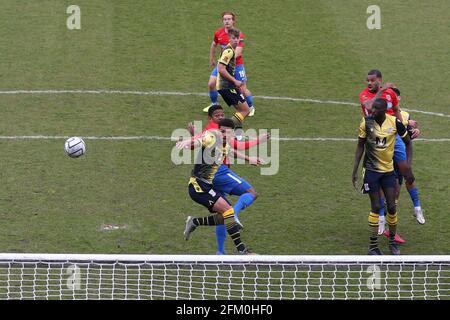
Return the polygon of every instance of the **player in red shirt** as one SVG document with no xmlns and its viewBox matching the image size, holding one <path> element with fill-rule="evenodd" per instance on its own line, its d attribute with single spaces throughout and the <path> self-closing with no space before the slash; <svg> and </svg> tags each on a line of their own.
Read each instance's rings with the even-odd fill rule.
<svg viewBox="0 0 450 320">
<path fill-rule="evenodd" d="M 378 70 L 372 70 L 368 72 L 367 79 L 367 88 L 361 91 L 360 96 L 360 102 L 363 114 L 365 117 L 371 115 L 372 111 L 372 105 L 374 101 L 378 98 L 382 98 L 387 102 L 388 108 L 386 113 L 397 117 L 401 122 L 402 120 L 401 115 L 398 107 L 399 101 L 397 96 L 390 83 L 386 83 L 385 86 L 382 86 L 382 73 Z"/>
<path fill-rule="evenodd" d="M 208 112 L 209 107 L 218 103 L 218 93 L 216 88 L 216 84 L 218 72 L 216 64 L 215 54 L 217 46 L 220 46 L 220 50 L 223 50 L 229 43 L 228 30 L 233 28 L 236 20 L 236 15 L 232 12 L 222 12 L 222 18 L 224 27 L 220 28 L 214 33 L 214 37 L 210 49 L 210 66 L 213 67 L 208 83 L 209 90 L 209 94 L 211 101 L 210 105 L 203 109 L 204 112 Z M 255 111 L 253 104 L 253 98 L 251 93 L 248 89 L 246 84 L 247 80 L 242 54 L 245 38 L 245 36 L 241 31 L 240 36 L 240 41 L 235 51 L 236 57 L 236 67 L 234 76 L 236 80 L 242 81 L 242 84 L 240 90 L 244 95 L 250 110 L 249 116 L 253 116 Z"/>
</svg>

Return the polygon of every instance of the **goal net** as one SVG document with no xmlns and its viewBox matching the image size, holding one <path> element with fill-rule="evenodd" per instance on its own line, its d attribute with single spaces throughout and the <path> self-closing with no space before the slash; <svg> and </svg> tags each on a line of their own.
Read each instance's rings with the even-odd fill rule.
<svg viewBox="0 0 450 320">
<path fill-rule="evenodd" d="M 56 254 L 0 254 L 0 299 L 252 299 L 450 299 L 450 256 L 244 256 L 182 255 L 100 255 Z"/>
</svg>

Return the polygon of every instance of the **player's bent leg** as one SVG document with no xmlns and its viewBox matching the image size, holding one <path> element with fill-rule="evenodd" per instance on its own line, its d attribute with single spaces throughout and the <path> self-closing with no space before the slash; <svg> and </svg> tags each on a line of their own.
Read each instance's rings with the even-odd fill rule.
<svg viewBox="0 0 450 320">
<path fill-rule="evenodd" d="M 188 192 L 192 200 L 207 208 L 212 214 L 208 216 L 196 218 L 196 217 L 189 216 L 186 221 L 184 233 L 185 240 L 189 239 L 190 235 L 198 226 L 202 225 L 206 225 L 210 226 L 214 225 L 223 224 L 223 218 L 221 214 L 217 214 L 213 209 L 217 202 L 225 202 L 229 207 L 229 204 L 221 197 L 220 193 L 216 192 L 213 188 L 211 184 L 206 183 L 191 176 L 188 187 Z"/>
<path fill-rule="evenodd" d="M 249 107 L 249 115 L 247 116 L 251 117 L 254 116 L 255 112 L 255 108 L 253 104 L 253 98 L 252 93 L 248 90 L 246 82 L 243 82 L 242 86 L 241 87 L 241 92 L 244 94 L 245 98 L 246 101 Z"/>
<path fill-rule="evenodd" d="M 216 224 L 216 235 L 217 249 L 216 254 L 219 255 L 225 255 L 225 243 L 227 235 L 226 225 L 222 224 L 218 224 L 217 226 Z M 218 187 L 217 190 L 215 186 L 214 185 L 214 189 L 220 192 L 221 192 L 223 198 L 229 203 L 230 203 L 220 190 Z"/>
<path fill-rule="evenodd" d="M 242 82 L 242 86 L 240 87 L 240 91 L 244 94 L 245 98 L 246 101 L 250 109 L 250 113 L 249 116 L 254 116 L 253 99 L 251 92 L 247 89 L 247 79 L 244 65 L 242 63 L 241 65 L 237 65 L 235 71 L 235 78 L 240 81 Z"/>
<path fill-rule="evenodd" d="M 206 107 L 203 110 L 203 112 L 208 112 L 209 108 L 213 105 L 219 104 L 218 103 L 218 92 L 216 89 L 217 73 L 215 76 L 214 73 L 214 69 L 209 79 L 208 84 L 209 95 L 211 103 Z"/>
<path fill-rule="evenodd" d="M 407 161 L 401 161 L 396 165 L 398 165 L 400 172 L 405 178 L 405 182 L 408 192 L 413 203 L 414 208 L 414 212 L 413 214 L 419 224 L 425 224 L 425 220 L 419 197 L 419 193 L 415 183 L 415 178 L 411 167 L 407 163 Z"/>
<path fill-rule="evenodd" d="M 216 225 L 216 234 L 217 250 L 216 254 L 221 255 L 225 255 L 225 243 L 227 235 L 227 233 L 226 226 L 223 224 L 219 224 L 221 225 Z"/>
<path fill-rule="evenodd" d="M 222 198 L 220 198 L 213 207 L 213 210 L 221 214 L 222 216 L 223 224 L 225 224 L 227 232 L 230 236 L 233 241 L 238 252 L 239 253 L 243 254 L 248 252 L 248 249 L 245 244 L 241 241 L 239 228 L 235 220 L 234 215 L 234 210 L 226 200 Z"/>
<path fill-rule="evenodd" d="M 405 184 L 409 194 L 414 207 L 414 212 L 413 214 L 416 219 L 418 223 L 422 225 L 425 224 L 425 220 L 422 208 L 421 207 L 421 203 L 419 197 L 419 192 L 417 187 L 415 182 L 411 183 L 406 182 Z"/>
</svg>

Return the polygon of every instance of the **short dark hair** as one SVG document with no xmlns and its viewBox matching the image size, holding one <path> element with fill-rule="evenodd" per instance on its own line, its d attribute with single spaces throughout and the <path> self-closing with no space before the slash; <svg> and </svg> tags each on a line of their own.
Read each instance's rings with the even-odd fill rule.
<svg viewBox="0 0 450 320">
<path fill-rule="evenodd" d="M 373 69 L 369 71 L 368 74 L 369 75 L 375 75 L 376 77 L 381 79 L 382 78 L 382 74 L 379 70 L 375 69 Z"/>
<path fill-rule="evenodd" d="M 211 106 L 208 110 L 208 116 L 211 117 L 213 116 L 214 111 L 219 110 L 223 110 L 222 106 L 218 104 Z"/>
<path fill-rule="evenodd" d="M 399 89 L 395 87 L 396 88 L 391 89 L 397 94 L 395 95 L 400 96 L 400 90 Z"/>
<path fill-rule="evenodd" d="M 233 129 L 235 128 L 235 124 L 234 123 L 231 119 L 227 118 L 224 118 L 220 120 L 218 124 L 220 129 L 220 127 L 227 127 Z"/>
<path fill-rule="evenodd" d="M 232 28 L 228 30 L 228 34 L 229 36 L 233 35 L 235 38 L 239 38 L 240 36 L 240 30 L 235 28 Z"/>
<path fill-rule="evenodd" d="M 386 100 L 382 99 L 383 98 L 379 98 L 375 100 L 372 105 L 372 109 L 374 107 L 380 107 L 384 109 L 387 109 L 387 104 Z"/>
</svg>

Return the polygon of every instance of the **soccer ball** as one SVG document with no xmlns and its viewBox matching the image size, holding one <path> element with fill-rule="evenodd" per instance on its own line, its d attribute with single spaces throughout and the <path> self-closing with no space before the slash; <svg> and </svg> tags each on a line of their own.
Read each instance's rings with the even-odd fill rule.
<svg viewBox="0 0 450 320">
<path fill-rule="evenodd" d="M 73 158 L 77 158 L 83 155 L 86 151 L 86 147 L 85 143 L 82 138 L 76 137 L 72 137 L 68 139 L 67 139 L 64 146 L 65 151 L 68 156 Z"/>
</svg>

